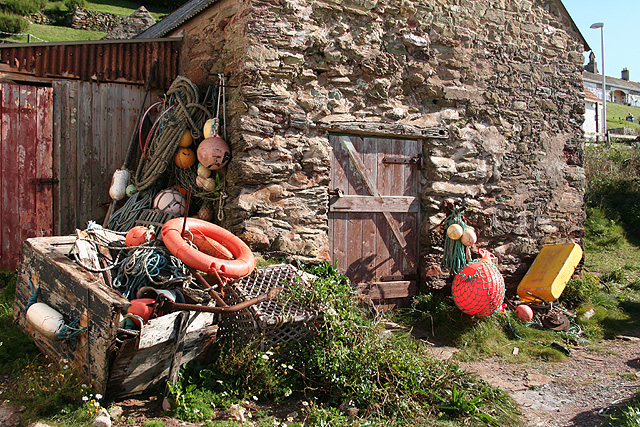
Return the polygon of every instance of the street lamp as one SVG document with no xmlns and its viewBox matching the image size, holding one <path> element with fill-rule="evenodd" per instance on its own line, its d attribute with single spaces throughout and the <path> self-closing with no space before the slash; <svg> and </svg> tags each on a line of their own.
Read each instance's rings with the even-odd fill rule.
<svg viewBox="0 0 640 427">
<path fill-rule="evenodd" d="M 590 26 L 591 29 L 601 29 L 601 41 L 602 63 L 601 67 L 602 77 L 602 96 L 603 108 L 602 123 L 603 137 L 606 142 L 607 138 L 606 111 L 606 87 L 605 68 L 605 64 L 604 57 L 605 59 L 604 46 L 604 23 L 595 23 Z"/>
</svg>

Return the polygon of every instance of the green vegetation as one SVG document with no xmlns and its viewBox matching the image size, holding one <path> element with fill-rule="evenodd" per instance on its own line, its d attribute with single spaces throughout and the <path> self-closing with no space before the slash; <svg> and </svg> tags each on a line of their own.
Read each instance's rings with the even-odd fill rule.
<svg viewBox="0 0 640 427">
<path fill-rule="evenodd" d="M 503 393 L 460 371 L 456 366 L 434 360 L 423 344 L 414 340 L 407 334 L 385 332 L 383 318 L 372 316 L 366 307 L 360 306 L 348 280 L 327 263 L 306 267 L 319 278 L 310 286 L 299 283 L 291 284 L 280 300 L 285 304 L 291 299 L 323 312 L 327 321 L 317 324 L 308 341 L 285 345 L 262 352 L 258 343 L 223 346 L 207 366 L 190 365 L 182 371 L 181 380 L 171 389 L 175 416 L 191 421 L 202 421 L 210 417 L 212 406 L 228 408 L 235 403 L 268 401 L 284 403 L 299 415 L 296 419 L 315 425 L 364 425 L 371 422 L 387 425 L 442 425 L 453 420 L 469 425 L 484 425 L 488 422 L 506 426 L 518 424 L 515 405 Z M 349 408 L 357 414 L 357 420 L 349 420 Z"/>
<path fill-rule="evenodd" d="M 640 119 L 640 107 L 627 106 L 611 102 L 607 102 L 607 128 L 609 129 L 627 127 L 640 131 L 640 124 L 626 121 L 626 117 L 630 112 L 636 120 Z"/>
<path fill-rule="evenodd" d="M 96 40 L 101 39 L 107 33 L 95 31 L 73 29 L 69 27 L 70 15 L 76 6 L 95 11 L 125 16 L 131 15 L 141 4 L 128 0 L 97 1 L 77 0 L 5 0 L 0 5 L 0 31 L 12 34 L 32 34 L 31 42 L 38 42 L 43 40 L 49 42 Z M 145 5 L 154 19 L 158 21 L 171 12 L 182 3 L 172 5 L 152 4 Z M 55 17 L 54 25 L 47 25 L 31 24 L 22 17 L 39 11 L 46 12 Z M 29 40 L 27 35 L 15 36 L 9 36 L 5 34 L 0 36 L 16 42 L 25 42 Z"/>
<path fill-rule="evenodd" d="M 101 39 L 107 33 L 87 30 L 78 30 L 66 27 L 49 25 L 30 24 L 26 31 L 38 38 L 50 42 L 74 41 L 93 40 Z M 18 36 L 11 39 L 15 41 L 26 42 L 27 40 L 27 36 Z M 40 42 L 36 39 L 32 39 L 32 42 Z"/>
</svg>

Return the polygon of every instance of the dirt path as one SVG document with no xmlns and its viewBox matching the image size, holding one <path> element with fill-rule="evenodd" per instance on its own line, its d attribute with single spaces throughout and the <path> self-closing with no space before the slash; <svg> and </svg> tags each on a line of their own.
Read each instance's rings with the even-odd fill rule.
<svg viewBox="0 0 640 427">
<path fill-rule="evenodd" d="M 460 364 L 461 368 L 476 374 L 494 386 L 503 389 L 521 406 L 525 425 L 534 427 L 563 427 L 573 426 L 588 427 L 600 425 L 606 417 L 606 407 L 619 403 L 633 396 L 640 387 L 640 330 L 621 339 L 603 341 L 595 345 L 572 349 L 571 356 L 564 362 L 559 363 L 537 362 L 529 365 L 505 363 L 492 358 L 486 360 Z M 434 354 L 446 357 L 451 351 L 434 347 Z"/>
</svg>

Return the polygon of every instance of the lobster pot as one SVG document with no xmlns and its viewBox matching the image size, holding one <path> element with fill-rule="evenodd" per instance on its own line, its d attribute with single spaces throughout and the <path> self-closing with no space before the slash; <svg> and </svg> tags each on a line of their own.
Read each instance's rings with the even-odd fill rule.
<svg viewBox="0 0 640 427">
<path fill-rule="evenodd" d="M 41 352 L 55 360 L 67 360 L 70 367 L 88 384 L 92 384 L 94 393 L 100 393 L 110 398 L 142 393 L 159 384 L 183 363 L 203 355 L 216 338 L 218 328 L 216 315 L 212 313 L 174 312 L 151 320 L 139 330 L 121 330 L 121 315 L 126 313 L 131 302 L 107 285 L 103 273 L 93 273 L 78 265 L 69 254 L 75 241 L 74 236 L 28 238 L 23 244 L 22 258 L 19 266 L 14 307 L 14 320 L 33 337 L 34 342 Z M 26 308 L 34 292 L 38 288 L 37 302 L 45 304 L 62 315 L 65 325 L 78 320 L 77 328 L 82 331 L 72 339 L 53 340 L 26 319 Z"/>
<path fill-rule="evenodd" d="M 284 304 L 277 298 L 270 301 L 264 301 L 248 308 L 235 313 L 226 313 L 221 316 L 219 336 L 221 340 L 230 340 L 236 343 L 243 343 L 253 339 L 260 339 L 262 350 L 271 349 L 290 342 L 300 342 L 313 332 L 315 324 L 322 321 L 322 314 L 306 308 L 291 299 Z M 302 281 L 306 286 L 313 277 L 289 264 L 280 264 L 266 267 L 258 268 L 251 274 L 227 286 L 225 293 L 225 302 L 230 305 L 236 304 L 258 296 L 276 287 L 286 288 L 297 281 Z"/>
</svg>

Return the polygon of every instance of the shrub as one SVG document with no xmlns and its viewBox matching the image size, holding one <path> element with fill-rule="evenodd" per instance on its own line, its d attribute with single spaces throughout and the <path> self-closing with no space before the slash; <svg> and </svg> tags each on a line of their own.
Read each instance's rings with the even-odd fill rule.
<svg viewBox="0 0 640 427">
<path fill-rule="evenodd" d="M 77 8 L 84 8 L 86 5 L 86 0 L 65 0 L 65 6 L 66 6 L 68 10 L 73 11 Z"/>
<path fill-rule="evenodd" d="M 20 16 L 13 14 L 8 13 L 0 12 L 0 31 L 3 33 L 10 33 L 8 34 L 0 34 L 1 37 L 8 37 L 12 34 L 24 33 L 28 27 L 28 23 L 25 19 Z"/>
<path fill-rule="evenodd" d="M 43 9 L 46 4 L 46 0 L 5 0 L 4 5 L 5 10 L 12 12 L 18 15 L 25 16 L 30 14 L 35 13 Z"/>
</svg>

